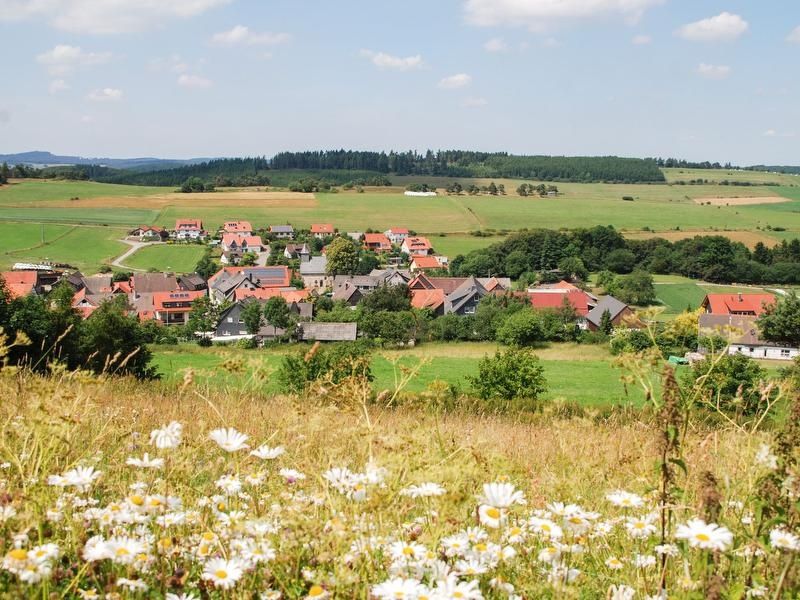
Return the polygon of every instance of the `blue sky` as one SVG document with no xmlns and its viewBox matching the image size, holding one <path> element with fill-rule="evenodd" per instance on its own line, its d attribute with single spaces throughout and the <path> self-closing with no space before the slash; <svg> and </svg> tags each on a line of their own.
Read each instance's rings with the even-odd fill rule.
<svg viewBox="0 0 800 600">
<path fill-rule="evenodd" d="M 5 62 L 0 87 L 0 153 L 38 149 L 89 156 L 145 156 L 182 157 L 269 154 L 282 150 L 321 148 L 401 149 L 454 148 L 544 154 L 614 154 L 630 156 L 671 156 L 738 163 L 799 164 L 800 155 L 800 4 L 794 0 L 413 0 L 390 2 L 375 0 L 0 0 L 0 52 Z"/>
</svg>

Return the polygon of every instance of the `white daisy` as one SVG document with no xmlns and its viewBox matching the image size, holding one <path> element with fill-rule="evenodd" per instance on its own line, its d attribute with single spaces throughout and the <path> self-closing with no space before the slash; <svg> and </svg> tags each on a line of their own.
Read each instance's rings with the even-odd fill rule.
<svg viewBox="0 0 800 600">
<path fill-rule="evenodd" d="M 151 458 L 148 453 L 144 453 L 142 458 L 134 457 L 129 457 L 126 461 L 126 465 L 148 469 L 161 469 L 164 465 L 164 458 Z"/>
<path fill-rule="evenodd" d="M 416 485 L 412 485 L 401 490 L 399 494 L 415 498 L 440 496 L 446 493 L 445 489 L 440 484 L 432 482 L 426 482 Z"/>
<path fill-rule="evenodd" d="M 173 421 L 161 428 L 151 431 L 150 436 L 150 443 L 160 449 L 171 449 L 175 448 L 181 443 L 182 429 L 182 424 L 176 421 Z"/>
<path fill-rule="evenodd" d="M 211 431 L 209 435 L 210 439 L 214 441 L 224 450 L 228 452 L 234 452 L 245 449 L 249 447 L 246 443 L 249 436 L 236 430 L 235 428 L 221 428 Z"/>
<path fill-rule="evenodd" d="M 685 524 L 679 526 L 676 533 L 676 538 L 687 540 L 690 546 L 693 547 L 707 550 L 724 551 L 730 548 L 733 542 L 733 534 L 726 528 L 713 523 L 709 524 L 702 520 L 696 518 L 690 520 Z"/>
<path fill-rule="evenodd" d="M 236 559 L 227 560 L 222 558 L 213 558 L 206 562 L 202 575 L 202 578 L 218 588 L 227 590 L 235 586 L 238 581 L 242 576 L 244 571 L 242 563 Z"/>
<path fill-rule="evenodd" d="M 264 460 L 273 460 L 279 457 L 285 453 L 285 449 L 282 446 L 270 447 L 264 444 L 250 452 L 251 455 Z"/>
</svg>

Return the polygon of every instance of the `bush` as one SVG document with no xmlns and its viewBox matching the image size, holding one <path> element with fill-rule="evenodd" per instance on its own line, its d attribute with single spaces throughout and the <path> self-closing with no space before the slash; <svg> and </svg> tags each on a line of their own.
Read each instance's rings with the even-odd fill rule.
<svg viewBox="0 0 800 600">
<path fill-rule="evenodd" d="M 538 399 L 547 389 L 544 371 L 537 356 L 529 349 L 511 349 L 496 352 L 494 357 L 484 357 L 479 363 L 477 376 L 469 376 L 468 379 L 478 397 L 487 402 L 489 408 L 496 411 L 503 412 L 513 409 L 524 410 L 538 410 L 540 407 Z"/>
<path fill-rule="evenodd" d="M 285 356 L 277 374 L 277 379 L 285 391 L 293 393 L 301 393 L 306 390 L 310 384 L 325 379 L 332 384 L 337 384 L 349 377 L 356 377 L 372 381 L 373 377 L 371 370 L 371 346 L 367 343 L 359 341 L 342 343 L 324 346 L 317 343 L 308 351 Z"/>
<path fill-rule="evenodd" d="M 767 373 L 757 362 L 746 356 L 738 353 L 733 355 L 711 356 L 694 364 L 691 370 L 686 376 L 685 384 L 700 388 L 703 400 L 726 412 L 747 415 L 755 414 L 762 406 L 762 398 L 759 388 L 760 382 L 766 379 Z"/>
</svg>

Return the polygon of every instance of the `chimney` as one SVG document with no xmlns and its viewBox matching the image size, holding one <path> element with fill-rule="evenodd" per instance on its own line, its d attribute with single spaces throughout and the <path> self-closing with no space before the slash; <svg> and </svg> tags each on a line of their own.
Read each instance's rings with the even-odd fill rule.
<svg viewBox="0 0 800 600">
<path fill-rule="evenodd" d="M 738 293 L 738 298 L 739 302 L 743 302 L 743 297 L 741 292 Z"/>
</svg>

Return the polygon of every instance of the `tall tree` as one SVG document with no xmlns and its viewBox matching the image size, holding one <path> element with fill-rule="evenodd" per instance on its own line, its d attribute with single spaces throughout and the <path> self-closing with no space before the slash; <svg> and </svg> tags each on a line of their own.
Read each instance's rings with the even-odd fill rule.
<svg viewBox="0 0 800 600">
<path fill-rule="evenodd" d="M 767 307 L 765 311 L 757 321 L 761 334 L 766 340 L 779 343 L 784 343 L 796 347 L 800 346 L 800 298 L 793 292 L 787 296 L 777 299 L 776 303 Z"/>
<path fill-rule="evenodd" d="M 340 237 L 336 237 L 327 248 L 326 254 L 327 258 L 327 272 L 331 275 L 339 275 L 341 274 L 352 275 L 356 272 L 359 262 L 359 252 L 354 242 L 348 238 Z"/>
</svg>

